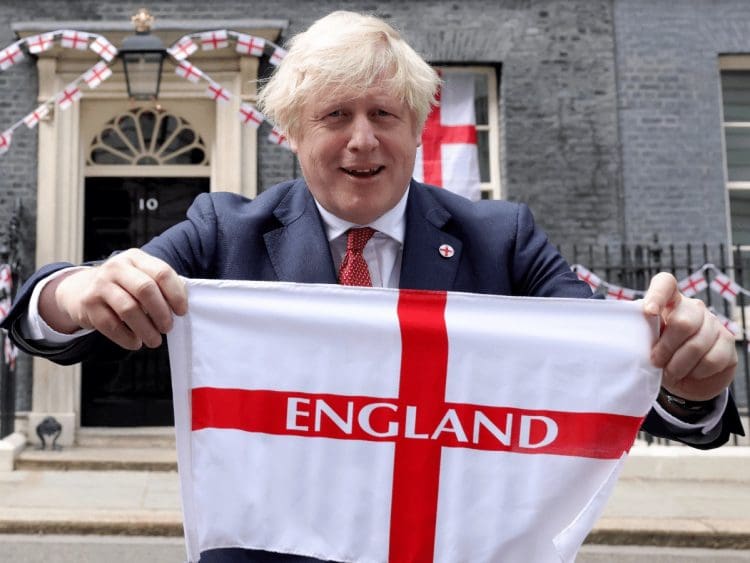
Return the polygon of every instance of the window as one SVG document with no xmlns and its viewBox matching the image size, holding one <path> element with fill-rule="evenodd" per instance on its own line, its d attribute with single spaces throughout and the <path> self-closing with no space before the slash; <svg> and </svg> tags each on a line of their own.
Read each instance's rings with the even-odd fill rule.
<svg viewBox="0 0 750 563">
<path fill-rule="evenodd" d="M 140 165 L 173 165 L 186 164 L 207 166 L 206 149 L 202 139 L 192 128 L 190 124 L 180 117 L 163 111 L 147 108 L 135 108 L 110 120 L 92 143 L 87 161 L 87 165 L 115 165 L 119 164 Z"/>
<path fill-rule="evenodd" d="M 499 130 L 497 73 L 495 67 L 479 66 L 437 66 L 441 73 L 447 73 L 455 72 L 466 74 L 473 74 L 475 78 L 475 108 L 482 197 L 486 199 L 500 199 L 501 195 Z"/>
</svg>

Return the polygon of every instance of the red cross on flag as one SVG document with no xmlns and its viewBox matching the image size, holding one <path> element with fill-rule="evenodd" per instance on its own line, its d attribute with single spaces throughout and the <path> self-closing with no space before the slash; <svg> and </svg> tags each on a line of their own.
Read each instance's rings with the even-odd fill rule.
<svg viewBox="0 0 750 563">
<path fill-rule="evenodd" d="M 265 46 L 265 39 L 244 34 L 238 33 L 236 36 L 236 51 L 239 53 L 259 57 L 263 55 Z"/>
<path fill-rule="evenodd" d="M 97 87 L 105 80 L 111 76 L 112 72 L 105 62 L 99 62 L 86 72 L 83 76 L 84 81 L 86 82 L 89 88 L 93 89 Z"/>
<path fill-rule="evenodd" d="M 4 347 L 4 357 L 5 361 L 11 370 L 15 369 L 16 360 L 18 355 L 18 348 L 14 345 L 10 339 L 6 337 Z"/>
<path fill-rule="evenodd" d="M 738 323 L 726 317 L 720 313 L 714 310 L 710 311 L 717 317 L 722 325 L 730 332 L 735 336 L 741 333 L 742 329 Z"/>
<path fill-rule="evenodd" d="M 225 103 L 230 100 L 230 95 L 227 89 L 224 88 L 217 83 L 210 81 L 208 87 L 206 91 L 206 95 L 218 102 Z"/>
<path fill-rule="evenodd" d="M 272 54 L 269 59 L 269 63 L 274 66 L 278 66 L 286 55 L 288 52 L 280 47 L 275 47 Z"/>
<path fill-rule="evenodd" d="M 678 287 L 681 293 L 689 298 L 708 287 L 703 270 L 699 270 L 691 274 L 678 282 Z"/>
<path fill-rule="evenodd" d="M 188 80 L 197 84 L 204 75 L 202 71 L 190 63 L 183 60 L 177 65 L 175 69 L 175 73 L 179 76 Z"/>
<path fill-rule="evenodd" d="M 50 32 L 28 37 L 26 40 L 26 44 L 29 52 L 33 54 L 39 54 L 51 48 L 54 41 L 54 32 Z"/>
<path fill-rule="evenodd" d="M 199 40 L 201 45 L 204 50 L 213 50 L 228 47 L 228 35 L 227 30 L 218 30 L 214 31 L 204 32 L 199 34 Z"/>
<path fill-rule="evenodd" d="M 119 51 L 105 38 L 100 36 L 90 45 L 91 50 L 93 51 L 108 62 L 111 62 Z"/>
<path fill-rule="evenodd" d="M 12 272 L 11 267 L 7 264 L 0 264 L 0 321 L 2 321 L 9 312 L 11 305 L 11 299 L 13 283 L 12 280 Z M 18 353 L 17 349 L 6 335 L 3 353 L 3 360 L 13 370 Z"/>
<path fill-rule="evenodd" d="M 194 43 L 190 37 L 186 36 L 182 38 L 174 45 L 167 50 L 170 55 L 175 59 L 179 61 L 183 60 L 198 50 L 198 46 Z"/>
<path fill-rule="evenodd" d="M 173 380 L 178 454 L 188 559 L 194 561 L 208 548 L 236 546 L 343 561 L 435 562 L 462 561 L 572 561 L 610 494 L 623 460 L 660 388 L 660 372 L 649 364 L 651 343 L 657 331 L 655 319 L 645 319 L 639 304 L 598 300 L 544 300 L 452 293 L 276 283 L 188 280 L 189 314 L 178 318 L 168 337 Z"/>
<path fill-rule="evenodd" d="M 25 57 L 17 44 L 14 44 L 0 51 L 0 70 L 5 70 L 22 60 Z"/>
<path fill-rule="evenodd" d="M 35 128 L 39 121 L 49 114 L 49 108 L 47 104 L 44 104 L 38 107 L 24 118 L 24 122 L 29 129 Z"/>
<path fill-rule="evenodd" d="M 612 284 L 608 284 L 607 290 L 606 299 L 618 300 L 622 300 L 633 301 L 636 297 L 636 291 L 631 289 L 625 288 Z"/>
<path fill-rule="evenodd" d="M 69 85 L 57 96 L 56 101 L 61 110 L 66 110 L 76 101 L 82 97 L 82 93 L 75 83 Z"/>
<path fill-rule="evenodd" d="M 275 126 L 274 126 L 268 136 L 268 140 L 273 144 L 275 144 L 291 150 L 291 147 L 287 139 L 283 133 Z"/>
<path fill-rule="evenodd" d="M 575 270 L 578 278 L 587 283 L 591 287 L 592 291 L 596 292 L 603 282 L 599 277 L 585 267 L 580 265 L 576 265 Z"/>
<path fill-rule="evenodd" d="M 443 73 L 443 83 L 438 96 L 439 103 L 428 116 L 422 136 L 422 146 L 418 149 L 414 173 L 414 178 L 418 181 L 444 188 L 476 201 L 481 197 L 474 98 L 474 75 L 463 73 Z"/>
<path fill-rule="evenodd" d="M 72 48 L 80 50 L 86 50 L 88 47 L 89 34 L 82 32 L 70 30 L 64 30 L 62 36 L 61 45 L 66 48 Z"/>
<path fill-rule="evenodd" d="M 256 129 L 261 125 L 265 118 L 262 113 L 249 103 L 241 103 L 239 110 L 240 119 L 243 124 L 248 125 Z"/>
<path fill-rule="evenodd" d="M 728 276 L 718 271 L 710 284 L 710 288 L 728 301 L 733 302 L 740 291 L 740 286 L 733 281 Z"/>
<path fill-rule="evenodd" d="M 11 144 L 12 136 L 12 129 L 9 129 L 0 134 L 0 154 L 6 153 L 9 149 Z"/>
</svg>

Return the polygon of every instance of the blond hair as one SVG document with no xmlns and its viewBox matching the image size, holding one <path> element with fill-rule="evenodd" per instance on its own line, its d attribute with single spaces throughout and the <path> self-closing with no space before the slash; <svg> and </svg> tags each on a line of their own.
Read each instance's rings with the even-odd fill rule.
<svg viewBox="0 0 750 563">
<path fill-rule="evenodd" d="M 307 100 L 314 100 L 344 92 L 362 93 L 376 83 L 382 84 L 388 89 L 413 112 L 420 132 L 435 100 L 435 95 L 440 82 L 439 76 L 401 37 L 398 32 L 382 20 L 373 16 L 344 11 L 336 11 L 316 21 L 305 31 L 293 37 L 288 44 L 288 53 L 259 93 L 258 108 L 290 138 L 298 138 L 302 110 Z"/>
</svg>

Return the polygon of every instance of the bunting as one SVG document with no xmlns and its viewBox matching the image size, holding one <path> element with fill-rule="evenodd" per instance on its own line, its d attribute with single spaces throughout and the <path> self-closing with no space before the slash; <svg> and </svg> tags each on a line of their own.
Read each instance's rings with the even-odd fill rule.
<svg viewBox="0 0 750 563">
<path fill-rule="evenodd" d="M 13 284 L 12 270 L 9 264 L 0 264 L 0 321 L 3 320 L 10 310 Z M 7 336 L 4 339 L 4 348 L 2 352 L 2 360 L 14 370 L 16 359 L 19 351 Z"/>
<path fill-rule="evenodd" d="M 0 71 L 6 70 L 24 59 L 27 53 L 37 55 L 52 48 L 58 39 L 61 47 L 79 50 L 90 49 L 102 59 L 70 83 L 61 91 L 57 92 L 35 109 L 6 129 L 0 135 L 0 156 L 9 150 L 13 132 L 22 124 L 31 130 L 49 114 L 51 106 L 57 104 L 63 112 L 83 96 L 79 86 L 83 81 L 90 90 L 96 88 L 113 73 L 109 65 L 118 54 L 118 50 L 107 38 L 98 34 L 66 29 L 62 29 L 35 35 L 15 42 L 0 51 Z M 277 66 L 286 54 L 286 50 L 264 38 L 224 29 L 193 33 L 183 36 L 166 50 L 175 63 L 176 74 L 194 83 L 207 82 L 205 94 L 216 102 L 225 103 L 233 98 L 233 93 L 221 86 L 204 72 L 186 59 L 200 49 L 207 50 L 228 48 L 233 41 L 236 52 L 245 55 L 259 57 L 268 55 L 270 64 Z M 252 104 L 243 102 L 237 115 L 241 123 L 257 129 L 266 119 Z M 281 131 L 275 130 L 269 136 L 269 141 L 282 147 L 291 149 Z"/>
<path fill-rule="evenodd" d="M 693 297 L 702 291 L 710 290 L 722 297 L 731 304 L 736 304 L 736 298 L 741 294 L 750 298 L 750 291 L 739 285 L 713 264 L 707 263 L 678 282 L 678 288 L 685 297 Z M 644 291 L 622 287 L 602 279 L 581 264 L 574 264 L 571 268 L 577 275 L 580 280 L 586 282 L 595 293 L 600 290 L 606 299 L 623 300 L 630 301 L 644 297 Z M 735 321 L 723 315 L 714 308 L 709 306 L 709 311 L 716 316 L 724 327 L 736 337 L 750 339 L 750 334 L 745 335 L 741 326 Z"/>
</svg>

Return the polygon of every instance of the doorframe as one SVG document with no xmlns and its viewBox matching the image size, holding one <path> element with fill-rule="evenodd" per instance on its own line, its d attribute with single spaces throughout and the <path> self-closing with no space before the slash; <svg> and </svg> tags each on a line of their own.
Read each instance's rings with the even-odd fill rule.
<svg viewBox="0 0 750 563">
<path fill-rule="evenodd" d="M 37 266 L 58 261 L 81 263 L 83 247 L 83 198 L 85 174 L 84 146 L 89 142 L 81 137 L 88 104 L 97 101 L 124 101 L 126 89 L 122 66 L 116 61 L 112 64 L 113 76 L 95 90 L 81 88 L 83 97 L 63 112 L 56 105 L 38 127 L 36 253 Z M 195 63 L 216 81 L 236 95 L 227 103 L 215 103 L 212 114 L 214 134 L 209 147 L 210 167 L 210 191 L 225 190 L 253 197 L 257 194 L 257 131 L 248 127 L 243 128 L 237 116 L 240 103 L 255 100 L 258 58 L 240 56 L 232 48 L 196 53 L 193 58 Z M 57 443 L 72 446 L 80 425 L 81 391 L 81 365 L 60 366 L 38 358 L 33 358 L 32 408 L 28 420 L 28 439 L 33 443 L 40 443 L 33 429 L 47 416 L 54 416 L 64 427 Z M 37 67 L 40 103 L 48 100 L 98 61 L 94 53 L 56 47 L 38 56 Z M 241 20 L 236 22 L 216 21 L 165 21 L 155 32 L 169 45 L 182 35 L 206 29 L 228 28 L 276 41 L 288 22 L 281 20 Z M 13 25 L 14 31 L 22 38 L 55 29 L 75 29 L 103 34 L 118 46 L 131 30 L 120 22 L 80 22 L 46 22 L 19 22 Z M 173 64 L 167 63 L 163 71 L 161 101 L 206 101 L 205 84 L 194 84 L 177 77 L 171 71 Z"/>
</svg>

